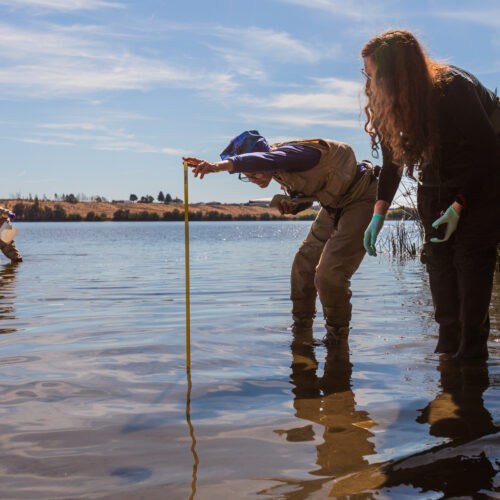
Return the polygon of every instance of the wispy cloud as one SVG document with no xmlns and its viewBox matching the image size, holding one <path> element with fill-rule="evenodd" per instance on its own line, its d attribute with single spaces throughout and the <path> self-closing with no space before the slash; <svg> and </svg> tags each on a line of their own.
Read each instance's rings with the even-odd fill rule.
<svg viewBox="0 0 500 500">
<path fill-rule="evenodd" d="M 51 133 L 39 133 L 38 135 L 45 137 L 57 137 L 57 138 L 75 141 L 92 141 L 97 142 L 112 141 L 118 138 L 125 140 L 125 139 L 130 140 L 135 139 L 133 134 L 118 133 L 116 132 L 109 135 L 103 135 L 83 133 L 73 132 L 53 132 Z"/>
<path fill-rule="evenodd" d="M 25 143 L 39 144 L 43 145 L 60 146 L 71 146 L 75 144 L 70 142 L 64 141 L 58 141 L 49 139 L 41 138 L 18 138 L 14 140 L 16 140 Z"/>
<path fill-rule="evenodd" d="M 329 109 L 336 112 L 358 112 L 360 108 L 360 99 L 361 85 L 359 82 L 342 80 L 334 78 L 319 80 L 320 85 L 317 90 L 312 92 L 286 93 L 275 96 L 267 102 L 267 106 L 285 109 L 301 108 L 310 110 L 323 109 Z"/>
<path fill-rule="evenodd" d="M 492 8 L 483 8 L 476 10 L 459 10 L 439 11 L 435 12 L 435 16 L 461 21 L 468 23 L 474 23 L 495 28 L 500 29 L 500 8 L 494 7 Z"/>
<path fill-rule="evenodd" d="M 233 72 L 245 78 L 253 80 L 265 80 L 267 77 L 267 73 L 261 62 L 256 59 L 254 54 L 251 58 L 247 55 L 239 53 L 234 53 L 227 49 L 222 49 L 214 47 L 215 50 L 222 54 L 222 56 Z"/>
<path fill-rule="evenodd" d="M 4 5 L 10 7 L 19 7 L 40 8 L 50 10 L 66 11 L 85 10 L 94 10 L 104 8 L 124 8 L 123 4 L 116 2 L 111 2 L 103 0 L 0 0 L 0 5 Z"/>
<path fill-rule="evenodd" d="M 39 128 L 48 129 L 61 130 L 82 130 L 86 131 L 95 130 L 106 130 L 106 126 L 104 125 L 92 123 L 43 123 L 38 125 Z"/>
<path fill-rule="evenodd" d="M 94 145 L 93 149 L 99 150 L 116 151 L 127 151 L 141 153 L 157 153 L 180 156 L 188 153 L 187 151 L 175 148 L 161 147 L 155 146 L 140 142 L 128 141 L 109 141 L 102 144 Z"/>
<path fill-rule="evenodd" d="M 28 138 L 23 138 L 21 142 L 26 142 L 50 145 L 72 145 L 83 144 L 90 148 L 95 150 L 118 151 L 125 151 L 145 153 L 158 153 L 172 155 L 179 155 L 186 154 L 186 151 L 176 148 L 148 144 L 137 140 L 134 134 L 127 133 L 122 129 L 113 129 L 104 124 L 100 123 L 80 122 L 82 123 L 70 122 L 66 123 L 46 123 L 38 125 L 38 128 L 44 130 L 34 133 L 36 137 Z"/>
<path fill-rule="evenodd" d="M 361 106 L 362 84 L 358 81 L 344 80 L 336 78 L 325 78 L 323 79 L 313 79 L 314 83 L 312 87 L 306 89 L 302 88 L 300 92 L 287 93 L 281 93 L 276 95 L 272 95 L 265 99 L 248 98 L 248 103 L 254 106 L 259 106 L 265 108 L 292 109 L 302 109 L 306 111 L 317 110 L 328 110 L 333 114 L 346 113 L 350 114 L 359 112 Z"/>
<path fill-rule="evenodd" d="M 5 64 L 0 70 L 0 85 L 7 91 L 38 96 L 49 96 L 55 94 L 79 94 L 100 91 L 123 90 L 142 90 L 164 86 L 179 86 L 223 94 L 235 88 L 235 83 L 230 75 L 200 71 L 196 72 L 171 65 L 161 59 L 148 58 L 133 54 L 122 48 L 115 49 L 97 40 L 91 40 L 79 35 L 79 31 L 61 34 L 56 28 L 49 32 L 32 31 L 0 24 L 0 50 L 3 57 L 16 61 L 13 65 Z"/>
<path fill-rule="evenodd" d="M 333 94 L 319 93 L 312 94 L 282 94 L 276 97 L 273 101 L 269 103 L 269 106 L 284 109 L 296 108 L 319 109 L 325 109 L 327 108 L 339 111 L 355 111 L 359 109 L 359 101 L 357 97 L 349 96 L 342 96 Z"/>
<path fill-rule="evenodd" d="M 322 60 L 335 58 L 340 52 L 339 45 L 331 44 L 327 47 L 321 45 L 305 42 L 284 31 L 277 31 L 255 27 L 244 27 L 232 28 L 220 26 L 206 26 L 198 29 L 197 33 L 207 40 L 216 40 L 203 43 L 225 61 L 230 71 L 247 79 L 258 80 L 267 80 L 276 65 L 287 64 L 314 64 Z"/>
<path fill-rule="evenodd" d="M 360 116 L 362 93 L 362 85 L 360 81 L 346 80 L 335 78 L 318 78 L 312 80 L 312 85 L 297 92 L 272 95 L 265 99 L 247 98 L 247 104 L 251 107 L 251 111 L 239 114 L 247 121 L 257 123 L 268 123 L 296 127 L 324 126 L 355 129 L 361 128 Z"/>
<path fill-rule="evenodd" d="M 323 47 L 319 47 L 308 44 L 295 38 L 287 32 L 278 32 L 273 30 L 254 27 L 234 29 L 220 26 L 210 30 L 218 38 L 224 39 L 226 42 L 230 40 L 230 45 L 225 44 L 224 48 L 219 48 L 220 51 L 230 54 L 237 54 L 243 51 L 246 57 L 251 59 L 254 58 L 264 61 L 274 61 L 304 63 L 314 63 L 320 60 L 331 56 L 338 51 L 335 47 L 327 50 Z"/>
<path fill-rule="evenodd" d="M 241 113 L 240 116 L 249 122 L 256 123 L 263 123 L 280 124 L 302 128 L 319 125 L 343 128 L 361 128 L 361 121 L 354 119 L 336 119 L 326 113 L 313 113 L 305 112 L 285 113 L 280 114 L 276 113 L 269 114 L 263 113 Z"/>
<path fill-rule="evenodd" d="M 329 13 L 336 16 L 346 17 L 352 20 L 363 21 L 378 19 L 384 16 L 383 5 L 379 2 L 375 2 L 367 0 L 279 0 L 280 2 L 302 6 L 311 9 L 318 9 Z"/>
<path fill-rule="evenodd" d="M 45 31 L 40 31 L 30 30 L 12 26 L 5 23 L 0 23 L 0 49 L 2 58 L 18 60 L 23 58 L 28 59 L 34 59 L 42 57 L 67 57 L 92 58 L 102 47 L 96 43 L 82 37 L 59 33 L 57 27 L 47 26 Z"/>
<path fill-rule="evenodd" d="M 256 27 L 238 28 L 215 26 L 198 26 L 195 31 L 199 43 L 212 50 L 211 59 L 215 64 L 209 65 L 207 59 L 200 64 L 187 59 L 174 63 L 162 54 L 157 56 L 138 54 L 142 47 L 136 44 L 132 50 L 127 41 L 128 34 L 115 33 L 100 26 L 39 24 L 37 29 L 15 26 L 0 22 L 0 87 L 5 95 L 25 95 L 33 97 L 56 97 L 62 95 L 79 95 L 120 90 L 146 90 L 165 87 L 180 87 L 205 92 L 213 97 L 226 96 L 247 80 L 265 80 L 273 65 L 282 63 L 313 64 L 338 55 L 339 47 L 334 45 L 324 46 L 303 42 L 290 34 Z M 176 31 L 185 29 L 187 34 L 188 26 L 175 26 Z M 146 50 L 151 40 L 144 40 Z M 193 69 L 187 66 L 197 64 Z M 238 75 L 243 79 L 237 80 Z"/>
</svg>

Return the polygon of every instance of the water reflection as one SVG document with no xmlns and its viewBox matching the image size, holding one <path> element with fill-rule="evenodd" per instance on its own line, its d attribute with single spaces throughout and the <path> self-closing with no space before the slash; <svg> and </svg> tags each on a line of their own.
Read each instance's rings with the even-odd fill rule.
<svg viewBox="0 0 500 500">
<path fill-rule="evenodd" d="M 24 223 L 23 248 L 34 257 L 17 266 L 0 266 L 0 327 L 19 330 L 15 335 L 0 335 L 0 381 L 2 468 L 0 498 L 173 498 L 249 498 L 262 497 L 295 499 L 342 498 L 439 498 L 460 488 L 467 498 L 493 497 L 492 460 L 500 448 L 494 424 L 500 413 L 500 400 L 493 380 L 499 376 L 500 275 L 493 292 L 490 362 L 471 374 L 466 368 L 438 367 L 439 358 L 432 353 L 436 334 L 425 271 L 417 260 L 396 266 L 381 259 L 365 259 L 357 275 L 350 357 L 347 344 L 330 350 L 312 345 L 312 336 L 290 338 L 282 333 L 289 321 L 288 270 L 299 240 L 306 236 L 310 223 L 193 223 L 193 380 L 186 383 L 185 361 L 184 236 L 183 223 L 67 223 Z M 475 483 L 469 489 L 460 483 L 464 477 Z M 138 253 L 148 259 L 133 258 Z"/>
<path fill-rule="evenodd" d="M 191 445 L 190 450 L 193 457 L 192 473 L 191 492 L 189 499 L 193 500 L 196 494 L 197 479 L 197 475 L 199 463 L 199 459 L 198 455 L 196 451 L 196 439 L 193 425 L 191 419 L 191 395 L 192 387 L 191 372 L 189 364 L 186 370 L 187 382 L 186 405 L 186 420 L 188 425 L 191 441 Z"/>
<path fill-rule="evenodd" d="M 488 366 L 485 362 L 471 363 L 458 363 L 451 360 L 442 359 L 438 368 L 440 373 L 441 391 L 422 411 L 421 415 L 416 420 L 420 423 L 428 423 L 430 427 L 430 434 L 434 436 L 445 437 L 461 442 L 466 442 L 497 431 L 489 411 L 485 408 L 482 394 L 489 386 Z"/>
<path fill-rule="evenodd" d="M 488 365 L 484 362 L 474 362 L 464 363 L 442 359 L 439 364 L 441 390 L 431 402 L 422 410 L 416 421 L 421 424 L 429 425 L 429 433 L 433 436 L 446 438 L 446 442 L 430 449 L 393 462 L 372 466 L 367 470 L 349 477 L 341 478 L 339 482 L 334 483 L 329 495 L 336 497 L 342 494 L 358 494 L 376 490 L 391 491 L 395 496 L 399 490 L 411 488 L 427 494 L 426 498 L 453 498 L 457 497 L 478 498 L 491 498 L 487 495 L 495 491 L 494 479 L 496 475 L 499 444 L 498 430 L 489 411 L 485 408 L 483 394 L 490 384 Z"/>
<path fill-rule="evenodd" d="M 448 438 L 450 442 L 401 462 L 389 472 L 386 486 L 400 483 L 412 484 L 424 491 L 435 491 L 442 492 L 446 498 L 457 495 L 463 496 L 479 494 L 479 492 L 491 491 L 496 471 L 482 446 L 487 444 L 489 440 L 480 440 L 484 436 L 495 434 L 498 430 L 494 423 L 491 415 L 484 405 L 483 394 L 490 384 L 487 364 L 483 362 L 459 363 L 449 360 L 441 360 L 438 369 L 440 373 L 441 390 L 434 399 L 423 410 L 417 419 L 418 423 L 430 425 L 429 433 L 434 436 Z"/>
<path fill-rule="evenodd" d="M 291 346 L 293 359 L 291 366 L 291 382 L 293 386 L 295 416 L 324 428 L 321 438 L 322 442 L 316 448 L 318 469 L 309 473 L 322 478 L 317 480 L 305 481 L 299 484 L 294 480 L 294 491 L 283 495 L 284 498 L 303 498 L 322 488 L 323 484 L 334 478 L 365 469 L 369 464 L 366 457 L 375 453 L 374 446 L 370 439 L 373 435 L 369 429 L 376 424 L 366 411 L 356 410 L 356 401 L 351 387 L 352 365 L 350 358 L 348 341 L 344 340 L 339 344 L 329 347 L 322 376 L 317 376 L 318 364 L 315 356 L 312 331 L 295 333 Z M 286 437 L 287 441 L 293 442 L 302 441 L 313 441 L 317 438 L 312 424 L 285 430 L 276 430 L 275 432 Z"/>
<path fill-rule="evenodd" d="M 19 264 L 20 263 L 9 263 L 1 266 L 0 269 L 0 324 L 7 325 L 7 320 L 16 320 L 14 305 L 15 301 L 15 284 L 16 274 Z M 0 334 L 14 333 L 18 329 L 10 327 L 0 327 Z"/>
</svg>

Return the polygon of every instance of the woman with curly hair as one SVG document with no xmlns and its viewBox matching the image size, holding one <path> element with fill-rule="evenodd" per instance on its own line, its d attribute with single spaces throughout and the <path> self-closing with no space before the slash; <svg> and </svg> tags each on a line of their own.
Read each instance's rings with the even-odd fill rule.
<svg viewBox="0 0 500 500">
<path fill-rule="evenodd" d="M 436 320 L 439 325 L 439 339 L 435 352 L 451 354 L 456 359 L 487 358 L 487 341 L 489 333 L 489 310 L 496 256 L 496 245 L 500 240 L 500 101 L 496 94 L 486 88 L 470 73 L 457 67 L 432 61 L 413 34 L 403 30 L 390 30 L 370 40 L 362 49 L 366 81 L 365 90 L 367 97 L 365 130 L 370 135 L 373 152 L 382 149 L 383 163 L 373 217 L 364 237 L 365 248 L 370 255 L 376 255 L 375 242 L 404 171 L 411 177 L 418 173 L 418 210 L 426 232 L 422 258 L 428 270 Z"/>
</svg>

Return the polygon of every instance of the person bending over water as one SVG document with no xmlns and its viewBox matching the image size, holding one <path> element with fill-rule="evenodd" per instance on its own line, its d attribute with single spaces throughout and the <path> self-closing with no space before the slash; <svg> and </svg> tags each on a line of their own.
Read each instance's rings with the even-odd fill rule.
<svg viewBox="0 0 500 500">
<path fill-rule="evenodd" d="M 190 157 L 183 158 L 194 168 L 194 176 L 202 178 L 205 174 L 224 171 L 244 174 L 248 180 L 263 188 L 267 187 L 274 178 L 289 196 L 280 202 L 281 213 L 297 213 L 311 205 L 310 199 L 318 200 L 322 206 L 307 236 L 296 254 L 291 270 L 291 290 L 293 329 L 311 329 L 316 310 L 316 295 L 320 297 L 327 330 L 325 342 L 336 342 L 339 338 L 348 337 L 351 315 L 351 302 L 350 279 L 359 266 L 365 254 L 363 246 L 363 234 L 370 220 L 376 191 L 376 181 L 373 167 L 369 162 L 357 163 L 353 150 L 348 144 L 326 139 L 299 139 L 269 146 L 268 142 L 256 131 L 247 131 L 234 138 L 221 155 L 222 161 L 212 162 Z M 301 198 L 309 199 L 309 203 L 301 202 Z"/>
<path fill-rule="evenodd" d="M 13 262 L 22 262 L 22 257 L 15 244 L 13 240 L 8 243 L 4 242 L 0 237 L 0 249 L 5 256 Z M 15 218 L 15 214 L 6 208 L 0 206 L 0 227 L 5 223 L 10 223 L 11 219 Z"/>
</svg>

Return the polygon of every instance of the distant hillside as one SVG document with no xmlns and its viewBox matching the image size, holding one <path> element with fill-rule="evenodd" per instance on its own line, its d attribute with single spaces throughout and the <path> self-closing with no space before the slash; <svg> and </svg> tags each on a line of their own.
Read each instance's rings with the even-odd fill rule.
<svg viewBox="0 0 500 500">
<path fill-rule="evenodd" d="M 132 215 L 137 215 L 146 213 L 155 215 L 160 220 L 170 219 L 163 214 L 178 215 L 179 212 L 184 213 L 184 205 L 180 203 L 163 204 L 157 203 L 93 202 L 95 201 L 72 203 L 57 201 L 40 201 L 17 199 L 0 199 L 0 205 L 15 211 L 16 204 L 20 209 L 22 203 L 25 213 L 32 213 L 36 202 L 36 211 L 40 213 L 59 213 L 63 210 L 68 220 L 85 220 L 90 212 L 102 220 L 112 220 L 118 210 L 125 211 Z M 210 204 L 189 204 L 189 213 L 198 215 L 196 218 L 206 218 L 215 212 L 221 215 L 220 219 L 228 219 L 246 216 L 259 218 L 263 216 L 272 218 L 280 216 L 279 211 L 275 208 L 241 204 L 232 204 L 212 203 Z M 24 219 L 22 211 L 18 209 L 19 221 Z M 40 220 L 59 220 L 56 218 L 44 217 Z M 310 217 L 314 215 L 316 211 L 307 211 Z M 25 217 L 30 221 L 34 218 Z M 304 211 L 299 215 L 304 216 Z M 295 218 L 291 216 L 286 218 Z M 145 218 L 141 220 L 149 220 Z"/>
</svg>

